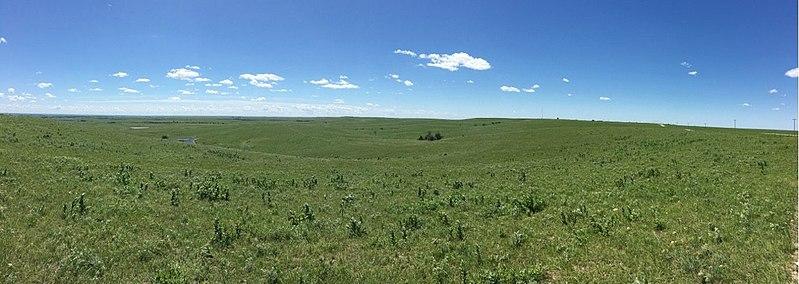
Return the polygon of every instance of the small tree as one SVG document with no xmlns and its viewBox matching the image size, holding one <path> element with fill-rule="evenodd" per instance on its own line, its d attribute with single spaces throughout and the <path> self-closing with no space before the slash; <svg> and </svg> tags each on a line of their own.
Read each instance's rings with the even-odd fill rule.
<svg viewBox="0 0 799 284">
<path fill-rule="evenodd" d="M 423 136 L 421 136 L 417 139 L 420 140 L 434 141 L 438 140 L 443 139 L 443 136 L 438 132 L 437 131 L 434 135 L 432 132 L 427 132 L 427 134 Z"/>
</svg>

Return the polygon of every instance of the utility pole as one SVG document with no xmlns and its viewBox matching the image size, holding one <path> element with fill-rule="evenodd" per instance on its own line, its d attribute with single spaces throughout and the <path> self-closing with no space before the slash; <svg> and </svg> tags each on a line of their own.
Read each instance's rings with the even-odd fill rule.
<svg viewBox="0 0 799 284">
<path fill-rule="evenodd" d="M 797 130 L 797 119 L 795 118 L 791 119 L 793 120 L 793 131 L 796 132 Z"/>
<path fill-rule="evenodd" d="M 736 119 L 732 120 L 734 121 L 734 129 L 737 128 L 737 120 Z"/>
</svg>

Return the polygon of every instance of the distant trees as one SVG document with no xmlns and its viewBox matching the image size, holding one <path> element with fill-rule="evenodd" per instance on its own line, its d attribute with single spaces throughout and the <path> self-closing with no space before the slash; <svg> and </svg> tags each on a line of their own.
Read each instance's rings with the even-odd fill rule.
<svg viewBox="0 0 799 284">
<path fill-rule="evenodd" d="M 427 134 L 422 136 L 419 136 L 418 140 L 436 141 L 437 140 L 443 139 L 443 136 L 438 132 L 434 133 L 434 134 L 431 132 L 427 132 Z"/>
</svg>

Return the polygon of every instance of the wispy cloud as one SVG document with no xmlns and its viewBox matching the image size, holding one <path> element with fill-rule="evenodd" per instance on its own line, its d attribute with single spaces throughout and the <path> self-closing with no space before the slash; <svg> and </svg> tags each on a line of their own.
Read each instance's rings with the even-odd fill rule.
<svg viewBox="0 0 799 284">
<path fill-rule="evenodd" d="M 206 95 L 207 94 L 218 95 L 220 94 L 220 91 L 209 89 L 205 90 Z"/>
<path fill-rule="evenodd" d="M 0 44 L 7 44 L 7 41 L 5 37 L 0 37 Z"/>
<path fill-rule="evenodd" d="M 121 71 L 115 73 L 110 75 L 111 76 L 119 78 L 123 78 L 128 76 L 128 73 Z"/>
<path fill-rule="evenodd" d="M 76 88 L 71 88 L 67 90 L 69 91 L 67 92 L 76 93 L 80 91 Z"/>
<path fill-rule="evenodd" d="M 134 81 L 140 83 L 147 83 L 151 81 L 150 79 L 146 78 L 138 78 L 138 79 Z"/>
<path fill-rule="evenodd" d="M 52 87 L 53 84 L 48 82 L 41 82 L 36 85 L 39 88 L 44 89 Z"/>
<path fill-rule="evenodd" d="M 562 80 L 562 81 L 566 83 L 570 83 L 570 80 L 567 78 L 563 77 Z"/>
<path fill-rule="evenodd" d="M 694 76 L 698 75 L 698 71 L 691 69 L 694 69 L 694 66 L 690 63 L 686 61 L 684 61 L 680 63 L 681 66 L 687 69 L 692 70 L 688 72 L 689 75 Z"/>
<path fill-rule="evenodd" d="M 248 80 L 249 84 L 261 88 L 272 88 L 277 82 L 285 80 L 284 78 L 278 75 L 270 73 L 252 74 L 246 73 L 239 76 L 240 79 Z"/>
<path fill-rule="evenodd" d="M 787 76 L 791 78 L 799 78 L 799 68 L 794 68 L 785 72 L 785 76 Z"/>
<path fill-rule="evenodd" d="M 229 86 L 234 84 L 235 83 L 231 80 L 229 79 L 225 79 L 218 82 L 220 83 L 218 84 L 227 85 Z"/>
<path fill-rule="evenodd" d="M 604 101 L 611 101 L 611 98 L 603 96 L 601 96 L 600 95 L 599 100 Z"/>
<path fill-rule="evenodd" d="M 125 87 L 121 87 L 117 89 L 123 93 L 127 93 L 136 94 L 141 93 L 137 90 Z"/>
<path fill-rule="evenodd" d="M 195 93 L 191 91 L 187 90 L 178 90 L 179 95 L 194 95 Z"/>
<path fill-rule="evenodd" d="M 319 86 L 323 88 L 334 89 L 357 89 L 360 87 L 344 79 L 340 79 L 336 82 L 329 80 L 325 78 L 321 78 L 323 79 L 309 81 L 311 84 Z"/>
<path fill-rule="evenodd" d="M 466 83 L 471 84 L 475 83 L 474 82 L 473 80 L 467 80 Z"/>
<path fill-rule="evenodd" d="M 750 107 L 751 105 L 749 103 L 745 102 L 746 103 L 742 103 L 741 106 L 744 107 Z"/>
<path fill-rule="evenodd" d="M 529 93 L 533 93 L 537 91 L 535 90 L 541 87 L 539 86 L 541 85 L 535 84 L 528 88 L 523 88 L 522 91 Z"/>
<path fill-rule="evenodd" d="M 500 90 L 504 92 L 520 92 L 520 89 L 516 87 L 510 86 L 506 86 L 504 85 L 500 87 Z"/>
<path fill-rule="evenodd" d="M 398 54 L 407 55 L 413 57 L 417 57 L 417 53 L 413 52 L 414 51 L 406 50 L 397 49 L 393 52 L 396 54 Z"/>
<path fill-rule="evenodd" d="M 90 88 L 89 91 L 96 92 L 103 91 L 103 89 L 101 88 Z"/>
<path fill-rule="evenodd" d="M 774 95 L 772 94 L 777 94 L 778 92 L 778 90 L 776 89 L 772 89 L 768 91 L 768 93 Z"/>
<path fill-rule="evenodd" d="M 409 80 L 402 80 L 398 74 L 389 74 L 385 77 L 392 80 L 398 83 L 403 84 L 408 87 L 410 87 L 414 85 L 414 83 L 413 82 Z"/>
<path fill-rule="evenodd" d="M 46 95 L 45 96 L 49 98 L 56 98 L 56 96 L 48 92 L 44 94 Z"/>
</svg>

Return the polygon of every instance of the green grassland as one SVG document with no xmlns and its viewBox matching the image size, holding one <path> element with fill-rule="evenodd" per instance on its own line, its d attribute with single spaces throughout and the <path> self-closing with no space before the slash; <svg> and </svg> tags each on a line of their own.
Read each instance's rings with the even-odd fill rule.
<svg viewBox="0 0 799 284">
<path fill-rule="evenodd" d="M 789 282 L 796 249 L 797 137 L 791 132 L 686 127 L 669 125 L 551 120 L 480 119 L 452 121 L 441 120 L 346 118 L 285 119 L 256 118 L 38 117 L 4 115 L 0 117 L 0 275 L 5 282 L 145 282 L 168 283 L 203 282 L 338 283 L 434 282 L 459 283 L 608 282 L 612 283 Z M 430 131 L 442 133 L 444 140 L 422 142 L 416 138 Z M 176 140 L 185 136 L 197 137 L 197 145 L 187 145 Z"/>
</svg>

